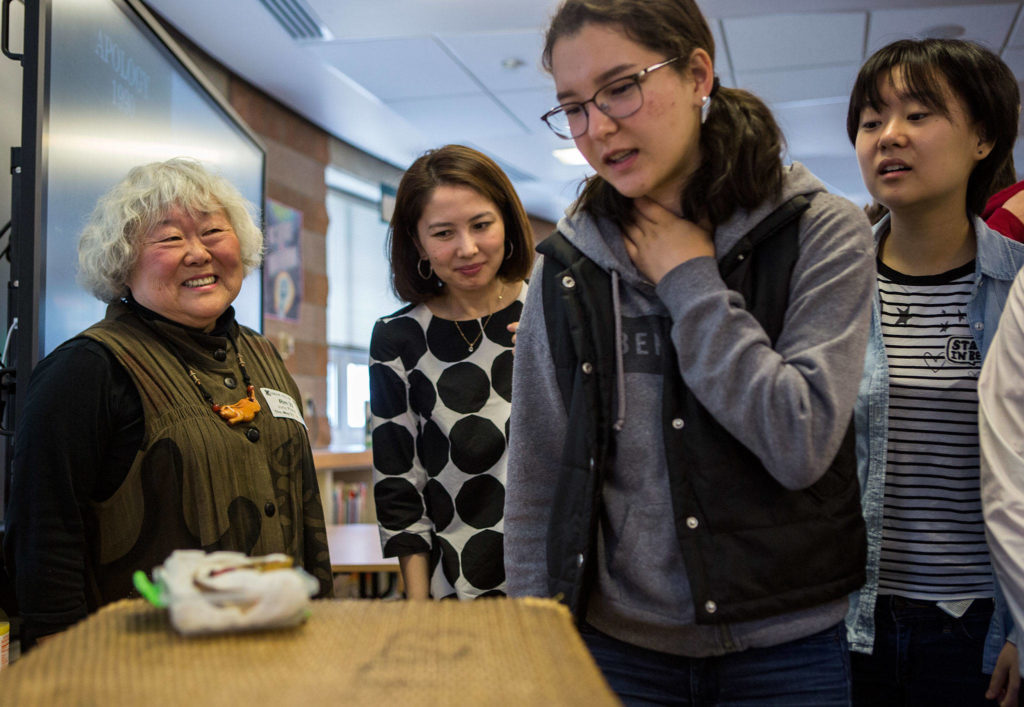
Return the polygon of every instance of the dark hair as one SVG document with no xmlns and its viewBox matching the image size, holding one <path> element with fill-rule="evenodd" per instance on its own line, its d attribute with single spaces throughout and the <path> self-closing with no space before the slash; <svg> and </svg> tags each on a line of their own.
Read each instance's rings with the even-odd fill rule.
<svg viewBox="0 0 1024 707">
<path fill-rule="evenodd" d="M 680 196 L 681 211 L 690 219 L 699 220 L 705 217 L 714 225 L 725 222 L 738 207 L 751 209 L 780 194 L 782 185 L 782 134 L 769 109 L 759 98 L 743 90 L 719 87 L 713 93 L 708 116 L 700 131 L 701 164 L 689 179 Z M 709 26 L 694 0 L 565 0 L 556 12 L 547 30 L 543 55 L 543 66 L 551 72 L 553 47 L 559 39 L 576 34 L 588 23 L 614 26 L 635 42 L 668 58 L 679 56 L 689 58 L 695 49 L 704 49 L 714 61 L 714 42 Z M 576 206 L 598 217 L 607 217 L 622 225 L 633 220 L 632 201 L 620 194 L 600 176 L 592 175 L 582 184 Z M 682 60 L 671 68 L 685 74 L 687 62 Z"/>
<path fill-rule="evenodd" d="M 975 166 L 968 180 L 967 207 L 971 213 L 981 213 L 992 190 L 993 182 L 1003 172 L 1006 159 L 1010 155 L 1017 136 L 1020 93 L 1014 74 L 999 57 L 987 49 L 971 41 L 948 39 L 907 39 L 894 42 L 875 52 L 860 70 L 851 95 L 847 118 L 847 130 L 851 143 L 855 144 L 862 111 L 866 106 L 879 111 L 883 105 L 878 83 L 884 78 L 893 86 L 893 71 L 899 67 L 905 95 L 947 116 L 949 96 L 938 79 L 944 79 L 953 95 L 962 101 L 971 120 L 979 125 L 983 139 L 994 142 L 991 152 Z"/>
<path fill-rule="evenodd" d="M 428 280 L 421 277 L 418 270 L 420 258 L 416 245 L 418 239 L 417 226 L 426 205 L 435 188 L 443 185 L 468 187 L 480 193 L 498 207 L 504 224 L 506 251 L 511 247 L 511 253 L 500 266 L 497 276 L 507 281 L 523 280 L 529 275 L 533 257 L 533 236 L 528 218 L 508 177 L 493 160 L 477 150 L 459 145 L 448 145 L 427 152 L 415 160 L 402 177 L 395 198 L 395 207 L 390 223 L 388 239 L 393 290 L 401 300 L 411 303 L 423 303 L 441 294 L 445 284 L 433 275 Z"/>
<path fill-rule="evenodd" d="M 990 186 L 989 198 L 1000 191 L 1017 183 L 1018 182 L 1012 149 L 1007 155 L 1002 164 L 994 173 Z"/>
</svg>

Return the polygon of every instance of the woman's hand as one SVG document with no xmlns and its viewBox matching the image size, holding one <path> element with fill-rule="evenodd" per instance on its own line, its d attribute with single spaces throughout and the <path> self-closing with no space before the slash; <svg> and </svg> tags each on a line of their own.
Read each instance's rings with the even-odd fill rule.
<svg viewBox="0 0 1024 707">
<path fill-rule="evenodd" d="M 516 337 L 516 333 L 518 328 L 519 322 L 517 321 L 507 325 L 507 330 L 512 333 L 512 337 L 513 351 L 515 346 Z"/>
<path fill-rule="evenodd" d="M 636 267 L 647 279 L 656 284 L 671 270 L 684 262 L 698 257 L 715 255 L 714 247 L 710 230 L 678 216 L 650 199 L 642 197 L 634 200 L 636 218 L 634 224 L 627 226 L 623 235 L 627 253 Z"/>
<path fill-rule="evenodd" d="M 1017 646 L 1007 641 L 1004 645 L 998 657 L 985 697 L 990 700 L 998 700 L 1000 707 L 1015 707 L 1018 703 L 1018 694 L 1020 683 Z"/>
</svg>

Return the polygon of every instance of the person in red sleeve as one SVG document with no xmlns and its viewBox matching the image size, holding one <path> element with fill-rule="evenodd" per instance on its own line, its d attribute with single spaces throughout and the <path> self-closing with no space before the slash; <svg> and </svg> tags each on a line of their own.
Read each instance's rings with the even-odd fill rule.
<svg viewBox="0 0 1024 707">
<path fill-rule="evenodd" d="M 1024 181 L 1019 181 L 991 195 L 982 214 L 983 219 L 989 227 L 1010 238 L 1019 242 L 1024 242 Z"/>
</svg>

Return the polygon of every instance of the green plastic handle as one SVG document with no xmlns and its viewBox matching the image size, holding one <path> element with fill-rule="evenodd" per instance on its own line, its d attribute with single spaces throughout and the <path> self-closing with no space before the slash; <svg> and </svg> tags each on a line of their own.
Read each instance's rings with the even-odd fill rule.
<svg viewBox="0 0 1024 707">
<path fill-rule="evenodd" d="M 133 575 L 133 584 L 143 598 L 147 600 L 154 606 L 160 608 L 166 608 L 167 604 L 162 587 L 158 584 L 152 583 L 143 570 L 136 570 Z"/>
</svg>

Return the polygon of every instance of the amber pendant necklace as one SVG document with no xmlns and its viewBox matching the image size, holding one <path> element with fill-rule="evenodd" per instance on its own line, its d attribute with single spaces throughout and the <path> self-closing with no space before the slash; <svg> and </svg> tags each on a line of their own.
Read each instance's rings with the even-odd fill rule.
<svg viewBox="0 0 1024 707">
<path fill-rule="evenodd" d="M 246 422 L 251 422 L 261 410 L 261 406 L 255 397 L 255 389 L 247 370 L 244 360 L 234 337 L 229 332 L 225 335 L 235 352 L 241 374 L 246 387 L 246 395 L 235 403 L 222 405 L 215 402 L 212 397 L 202 384 L 197 374 L 186 362 L 177 348 L 172 338 L 163 332 L 144 315 L 139 315 L 140 319 L 156 337 L 164 341 L 167 345 L 168 350 L 180 363 L 204 399 L 211 407 L 213 411 L 232 426 Z"/>
<path fill-rule="evenodd" d="M 212 397 L 202 384 L 197 375 L 191 368 L 187 369 L 188 375 L 195 384 L 203 397 L 211 406 L 212 410 L 233 426 L 242 423 L 252 421 L 260 411 L 261 407 L 255 396 L 255 390 L 249 376 L 242 356 L 235 341 L 229 337 L 232 345 L 235 350 L 236 356 L 246 389 L 246 395 L 235 403 L 222 405 L 215 402 Z"/>
</svg>

